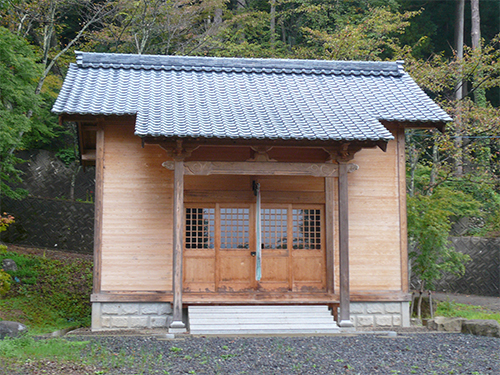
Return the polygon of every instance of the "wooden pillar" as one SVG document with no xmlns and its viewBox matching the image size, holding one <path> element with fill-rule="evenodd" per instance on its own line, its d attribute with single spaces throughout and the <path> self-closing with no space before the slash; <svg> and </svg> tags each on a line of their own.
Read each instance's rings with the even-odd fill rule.
<svg viewBox="0 0 500 375">
<path fill-rule="evenodd" d="M 401 290 L 405 293 L 409 293 L 409 281 L 408 258 L 407 215 L 406 192 L 406 162 L 405 139 L 405 128 L 399 127 L 397 135 L 397 158 L 399 193 L 399 206 L 400 228 L 400 238 L 401 260 Z"/>
<path fill-rule="evenodd" d="M 182 266 L 183 254 L 182 250 L 184 207 L 183 203 L 184 199 L 184 164 L 183 159 L 175 159 L 174 164 L 174 179 L 173 220 L 173 227 L 174 231 L 173 236 L 173 320 L 169 328 L 177 331 L 185 331 L 185 325 L 182 320 Z"/>
<path fill-rule="evenodd" d="M 340 303 L 339 326 L 342 328 L 352 328 L 353 324 L 350 320 L 350 300 L 349 277 L 349 250 L 348 197 L 348 176 L 347 163 L 340 161 L 339 164 L 338 191 L 339 223 L 339 255 L 340 277 Z"/>
<path fill-rule="evenodd" d="M 102 123 L 97 123 L 96 142 L 96 163 L 95 186 L 95 197 L 94 232 L 94 256 L 93 279 L 93 293 L 97 294 L 101 292 L 101 276 L 102 254 L 102 239 L 103 203 L 104 170 L 104 127 Z"/>
<path fill-rule="evenodd" d="M 326 237 L 326 267 L 327 293 L 335 293 L 334 284 L 334 237 L 335 231 L 334 224 L 335 226 L 334 215 L 335 210 L 334 193 L 334 177 L 325 177 L 325 215 Z"/>
</svg>

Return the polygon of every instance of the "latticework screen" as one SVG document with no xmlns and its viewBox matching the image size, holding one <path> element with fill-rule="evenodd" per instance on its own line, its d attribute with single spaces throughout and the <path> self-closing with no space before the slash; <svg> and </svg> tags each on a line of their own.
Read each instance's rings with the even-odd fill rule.
<svg viewBox="0 0 500 375">
<path fill-rule="evenodd" d="M 249 208 L 220 208 L 220 227 L 221 249 L 234 249 L 238 248 L 245 249 L 249 247 Z"/>
<path fill-rule="evenodd" d="M 262 241 L 265 249 L 283 249 L 287 248 L 287 209 L 261 209 Z"/>
<path fill-rule="evenodd" d="M 186 235 L 185 239 L 186 243 L 186 249 L 210 249 L 214 248 L 215 227 L 214 223 L 215 221 L 215 208 L 186 208 Z"/>
<path fill-rule="evenodd" d="M 293 249 L 321 249 L 321 209 L 293 209 L 292 215 L 293 223 Z"/>
</svg>

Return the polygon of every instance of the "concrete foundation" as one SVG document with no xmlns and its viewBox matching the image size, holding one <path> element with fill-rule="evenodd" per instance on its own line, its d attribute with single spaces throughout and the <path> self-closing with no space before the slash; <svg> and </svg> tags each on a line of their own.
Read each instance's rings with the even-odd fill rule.
<svg viewBox="0 0 500 375">
<path fill-rule="evenodd" d="M 162 303 L 110 302 L 94 302 L 92 305 L 92 331 L 126 329 L 142 329 L 161 328 L 166 329 L 172 320 L 172 308 L 170 303 Z"/>
<path fill-rule="evenodd" d="M 376 327 L 379 328 L 404 327 L 410 327 L 410 319 L 409 302 L 350 302 L 350 319 L 356 328 Z"/>
</svg>

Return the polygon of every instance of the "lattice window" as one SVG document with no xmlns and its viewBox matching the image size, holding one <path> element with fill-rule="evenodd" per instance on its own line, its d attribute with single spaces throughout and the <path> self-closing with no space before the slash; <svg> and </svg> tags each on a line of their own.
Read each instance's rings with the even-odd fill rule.
<svg viewBox="0 0 500 375">
<path fill-rule="evenodd" d="M 221 249 L 234 249 L 238 248 L 245 249 L 249 248 L 249 208 L 221 208 L 220 213 Z"/>
<path fill-rule="evenodd" d="M 293 249 L 321 249 L 321 225 L 322 215 L 320 209 L 293 209 L 292 215 L 293 223 Z"/>
<path fill-rule="evenodd" d="M 186 208 L 186 226 L 185 245 L 186 249 L 214 249 L 215 225 L 214 226 L 215 219 L 215 208 Z"/>
<path fill-rule="evenodd" d="M 261 209 L 261 223 L 262 237 L 261 239 L 265 249 L 287 249 L 287 209 L 265 209 Z"/>
</svg>

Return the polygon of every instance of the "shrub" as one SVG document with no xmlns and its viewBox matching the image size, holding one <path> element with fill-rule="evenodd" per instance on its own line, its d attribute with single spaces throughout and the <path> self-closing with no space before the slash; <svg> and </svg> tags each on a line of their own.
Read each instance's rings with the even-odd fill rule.
<svg viewBox="0 0 500 375">
<path fill-rule="evenodd" d="M 91 306 L 89 297 L 92 290 L 92 263 L 89 261 L 79 260 L 66 263 L 57 260 L 41 259 L 41 263 L 37 266 L 38 276 L 37 283 L 33 287 L 37 294 L 59 311 L 61 317 L 79 324 L 86 325 L 90 324 Z"/>
<path fill-rule="evenodd" d="M 16 263 L 18 270 L 16 271 L 6 271 L 12 278 L 16 283 L 15 285 L 19 286 L 23 284 L 27 284 L 31 285 L 35 284 L 38 274 L 36 267 L 40 262 L 36 257 L 19 254 L 15 252 L 11 252 L 7 251 L 5 246 L 0 246 L 0 262 L 4 259 L 12 259 Z"/>
<path fill-rule="evenodd" d="M 8 276 L 12 278 L 11 287 L 12 285 L 11 295 L 26 299 L 35 303 L 39 303 L 56 311 L 58 316 L 75 325 L 90 325 L 91 306 L 89 298 L 92 288 L 92 261 L 82 259 L 63 261 L 46 258 L 45 256 L 25 255 L 0 249 L 0 260 L 7 258 L 14 260 L 18 267 L 18 271 L 9 271 Z"/>
<path fill-rule="evenodd" d="M 11 280 L 12 282 L 11 276 L 2 269 L 0 271 L 0 297 L 2 297 L 10 290 L 11 286 Z"/>
</svg>

